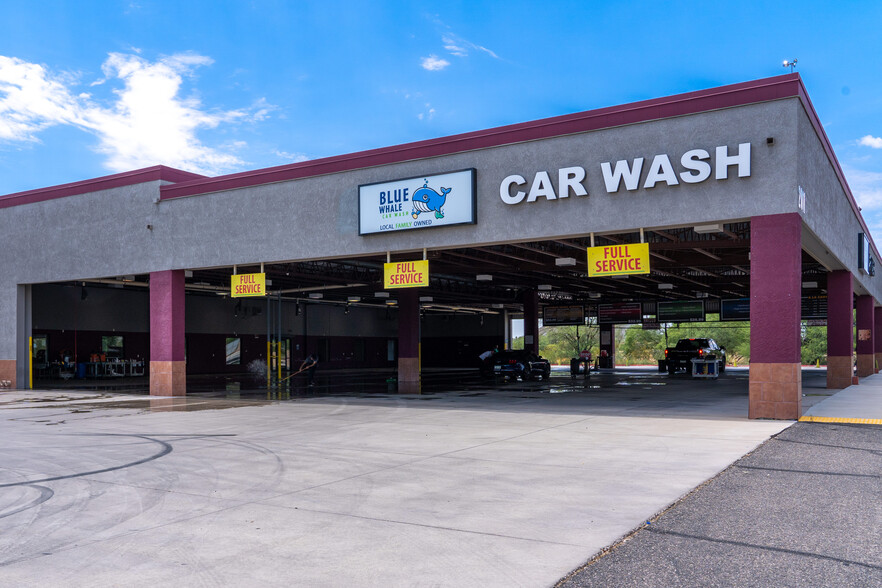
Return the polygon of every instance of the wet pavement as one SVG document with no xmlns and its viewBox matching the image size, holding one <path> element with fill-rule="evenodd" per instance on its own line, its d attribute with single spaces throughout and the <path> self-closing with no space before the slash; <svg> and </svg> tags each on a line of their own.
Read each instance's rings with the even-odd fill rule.
<svg viewBox="0 0 882 588">
<path fill-rule="evenodd" d="M 717 380 L 695 380 L 684 374 L 672 376 L 649 367 L 619 367 L 614 370 L 602 370 L 589 376 L 571 377 L 568 369 L 555 368 L 548 381 L 509 381 L 483 377 L 475 370 L 440 369 L 425 370 L 421 384 L 398 383 L 391 371 L 331 370 L 319 371 L 315 386 L 308 386 L 304 376 L 297 376 L 280 384 L 268 384 L 264 376 L 238 374 L 188 375 L 187 380 L 187 397 L 210 398 L 225 398 L 231 400 L 281 401 L 340 396 L 362 396 L 368 398 L 419 396 L 426 401 L 454 396 L 465 397 L 495 396 L 502 395 L 528 398 L 532 395 L 578 395 L 603 400 L 624 399 L 629 402 L 637 402 L 651 399 L 659 403 L 671 402 L 720 403 L 720 393 L 734 400 L 739 396 L 746 403 L 748 387 L 748 368 L 728 368 L 726 373 Z M 149 392 L 147 378 L 124 378 L 104 380 L 37 381 L 47 390 L 74 390 L 113 394 L 145 394 Z M 826 389 L 826 369 L 804 368 L 803 373 L 803 404 L 804 410 L 834 393 Z"/>
<path fill-rule="evenodd" d="M 639 369 L 574 381 L 559 373 L 546 382 L 496 383 L 458 374 L 432 374 L 418 394 L 398 394 L 379 374 L 359 387 L 345 388 L 346 375 L 324 374 L 315 389 L 269 390 L 212 390 L 179 399 L 106 391 L 3 392 L 0 398 L 0 575 L 8 585 L 116 586 L 191 585 L 220 586 L 549 586 L 598 551 L 611 544 L 792 423 L 746 420 L 746 372 L 733 371 L 717 381 L 693 381 Z"/>
</svg>

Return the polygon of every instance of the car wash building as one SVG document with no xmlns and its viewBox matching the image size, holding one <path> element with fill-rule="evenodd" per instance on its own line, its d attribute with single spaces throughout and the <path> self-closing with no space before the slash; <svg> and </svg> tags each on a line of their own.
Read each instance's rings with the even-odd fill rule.
<svg viewBox="0 0 882 588">
<path fill-rule="evenodd" d="M 280 371 L 314 351 L 327 367 L 394 367 L 401 382 L 418 381 L 423 367 L 461 365 L 508 338 L 509 317 L 523 314 L 526 347 L 537 348 L 539 318 L 551 324 L 560 316 L 598 317 L 601 352 L 614 359 L 613 325 L 623 322 L 678 322 L 711 312 L 751 322 L 750 417 L 792 419 L 801 415 L 800 327 L 804 318 L 827 319 L 829 387 L 842 388 L 853 383 L 853 351 L 857 352 L 857 377 L 874 373 L 882 346 L 882 289 L 873 269 L 879 254 L 798 73 L 760 80 L 403 145 L 212 178 L 160 166 L 0 197 L 0 224 L 4 244 L 0 260 L 0 376 L 19 388 L 31 387 L 35 374 L 105 377 L 144 373 L 153 395 L 185 395 L 187 374 L 241 369 L 250 362 L 275 358 L 269 369 Z"/>
</svg>

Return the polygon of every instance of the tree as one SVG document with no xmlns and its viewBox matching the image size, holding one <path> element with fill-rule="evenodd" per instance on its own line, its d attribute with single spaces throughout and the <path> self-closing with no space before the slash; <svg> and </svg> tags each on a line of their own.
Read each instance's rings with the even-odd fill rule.
<svg viewBox="0 0 882 588">
<path fill-rule="evenodd" d="M 803 323 L 802 328 L 801 362 L 804 364 L 814 364 L 819 361 L 822 365 L 826 365 L 827 361 L 827 327 L 810 327 Z"/>
<path fill-rule="evenodd" d="M 540 354 L 548 359 L 553 363 L 562 364 L 568 364 L 570 359 L 578 356 L 581 351 L 587 349 L 597 354 L 598 329 L 596 325 L 580 325 L 578 326 L 564 326 L 544 327 L 540 328 Z"/>
<path fill-rule="evenodd" d="M 625 331 L 624 337 L 618 349 L 617 354 L 619 363 L 634 364 L 654 364 L 659 357 L 663 357 L 664 351 L 664 336 L 662 330 L 644 330 L 641 325 L 631 325 Z"/>
</svg>

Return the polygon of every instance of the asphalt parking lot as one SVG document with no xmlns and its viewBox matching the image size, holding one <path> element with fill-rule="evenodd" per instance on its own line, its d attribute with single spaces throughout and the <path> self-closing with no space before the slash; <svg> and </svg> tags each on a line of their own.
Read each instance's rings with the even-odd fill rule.
<svg viewBox="0 0 882 588">
<path fill-rule="evenodd" d="M 865 587 L 882 585 L 882 511 L 879 500 L 882 487 L 882 426 L 833 423 L 798 423 L 780 433 L 620 543 L 590 565 L 580 569 L 560 583 L 559 588 L 709 586 L 794 586 Z"/>
<path fill-rule="evenodd" d="M 792 423 L 747 420 L 746 374 L 734 370 L 718 381 L 698 382 L 637 370 L 576 381 L 560 374 L 549 381 L 499 385 L 477 382 L 450 391 L 433 383 L 417 394 L 330 390 L 315 393 L 231 390 L 177 399 L 108 392 L 4 392 L 0 398 L 0 517 L 5 531 L 0 537 L 0 573 L 12 585 L 118 586 L 177 585 L 236 586 L 270 585 L 347 586 L 550 586 L 598 552 L 626 535 Z"/>
</svg>

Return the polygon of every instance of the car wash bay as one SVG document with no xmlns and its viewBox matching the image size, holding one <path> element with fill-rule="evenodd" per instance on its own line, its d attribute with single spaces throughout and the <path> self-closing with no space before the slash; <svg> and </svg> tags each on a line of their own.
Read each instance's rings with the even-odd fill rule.
<svg viewBox="0 0 882 588">
<path fill-rule="evenodd" d="M 711 313 L 719 313 L 719 300 L 747 298 L 750 239 L 749 222 L 700 233 L 690 229 L 645 232 L 655 269 L 653 275 L 588 279 L 583 253 L 590 238 L 503 245 L 426 253 L 436 276 L 430 286 L 413 291 L 381 289 L 383 257 L 265 265 L 269 295 L 261 298 L 229 298 L 232 267 L 184 272 L 186 330 L 187 386 L 188 393 L 233 393 L 260 398 L 268 391 L 281 397 L 301 394 L 305 376 L 290 378 L 309 351 L 322 357 L 321 386 L 311 394 L 372 393 L 398 391 L 397 381 L 390 386 L 389 378 L 396 375 L 401 296 L 417 296 L 424 391 L 472 391 L 492 385 L 475 372 L 479 352 L 509 343 L 508 318 L 529 315 L 526 332 L 532 332 L 545 310 L 584 305 L 590 318 L 639 303 L 638 321 L 657 322 L 655 303 L 691 299 Z M 149 276 L 124 276 L 120 278 L 34 287 L 35 331 L 46 343 L 49 362 L 36 361 L 37 387 L 87 388 L 145 390 L 148 380 L 129 370 L 130 361 L 140 365 L 149 355 Z M 801 270 L 805 298 L 825 295 L 824 269 L 805 252 Z M 632 376 L 626 374 L 577 383 L 584 389 L 596 390 L 603 386 L 627 386 Z M 89 357 L 71 378 L 59 380 L 64 356 Z M 595 236 L 596 243 L 613 244 L 640 238 L 638 234 Z M 552 387 L 539 386 L 543 390 L 569 390 L 569 373 L 557 373 Z M 236 272 L 258 271 L 260 266 L 241 266 Z M 603 347 L 614 358 L 613 337 Z M 747 394 L 746 378 L 740 377 L 743 395 Z M 598 327 L 609 333 L 614 324 L 606 323 Z M 271 378 L 265 378 L 269 350 Z M 662 377 L 651 385 L 667 385 Z"/>
</svg>

